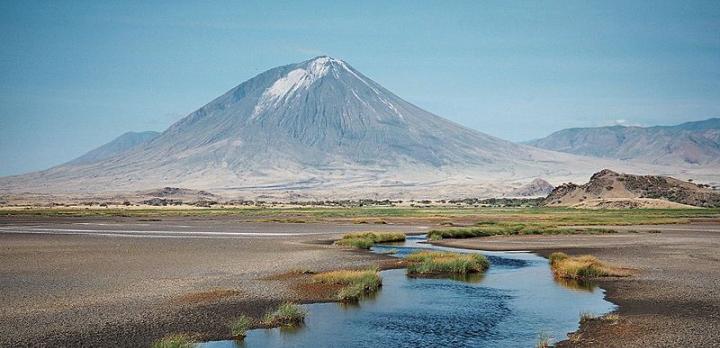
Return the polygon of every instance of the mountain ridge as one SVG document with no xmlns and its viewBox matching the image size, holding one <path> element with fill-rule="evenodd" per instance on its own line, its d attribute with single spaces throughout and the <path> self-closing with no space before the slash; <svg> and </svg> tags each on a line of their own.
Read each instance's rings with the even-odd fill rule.
<svg viewBox="0 0 720 348">
<path fill-rule="evenodd" d="M 673 126 L 655 126 L 651 127 L 623 126 L 592 127 L 563 129 L 543 138 L 529 141 L 524 144 L 550 150 L 582 155 L 625 160 L 635 160 L 658 165 L 688 165 L 693 166 L 720 165 L 720 118 L 712 118 L 706 120 L 687 122 Z"/>
</svg>

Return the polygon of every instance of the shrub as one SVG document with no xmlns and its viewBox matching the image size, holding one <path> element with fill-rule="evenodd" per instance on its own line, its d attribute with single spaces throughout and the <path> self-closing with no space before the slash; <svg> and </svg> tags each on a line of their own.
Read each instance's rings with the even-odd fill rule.
<svg viewBox="0 0 720 348">
<path fill-rule="evenodd" d="M 152 348 L 192 348 L 196 346 L 196 344 L 188 335 L 182 334 L 175 334 L 164 337 L 161 339 L 156 341 L 152 344 Z"/>
<path fill-rule="evenodd" d="M 230 330 L 233 337 L 240 339 L 245 337 L 248 329 L 250 328 L 252 323 L 250 318 L 243 315 L 234 320 L 230 325 Z"/>
<path fill-rule="evenodd" d="M 463 274 L 484 272 L 489 266 L 489 262 L 485 256 L 477 253 L 465 254 L 446 252 L 424 251 L 421 251 L 410 254 L 405 260 L 411 262 L 407 269 L 409 274 L 427 275 L 438 274 Z"/>
<path fill-rule="evenodd" d="M 285 302 L 278 307 L 275 311 L 265 314 L 264 323 L 271 326 L 295 326 L 301 324 L 307 314 L 307 310 L 299 305 L 289 302 Z"/>
</svg>

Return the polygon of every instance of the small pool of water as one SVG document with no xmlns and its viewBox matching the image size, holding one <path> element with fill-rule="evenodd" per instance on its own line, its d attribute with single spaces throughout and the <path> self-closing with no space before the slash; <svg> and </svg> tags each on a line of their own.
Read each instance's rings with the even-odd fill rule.
<svg viewBox="0 0 720 348">
<path fill-rule="evenodd" d="M 383 286 L 377 294 L 354 305 L 332 303 L 306 304 L 309 313 L 304 325 L 298 328 L 282 328 L 251 330 L 243 342 L 227 341 L 205 342 L 200 347 L 209 348 L 250 347 L 400 347 L 470 346 L 475 347 L 533 347 L 541 334 L 546 334 L 555 340 L 561 340 L 578 328 L 580 313 L 587 312 L 600 315 L 613 311 L 616 305 L 604 300 L 604 290 L 588 284 L 558 283 L 554 279 L 546 259 L 531 253 L 505 252 L 481 252 L 489 258 L 492 267 L 483 275 L 473 276 L 462 279 L 428 279 L 407 277 L 404 269 L 382 271 Z M 478 252 L 465 249 L 438 247 L 423 243 L 425 236 L 411 236 L 405 243 L 394 245 L 382 245 L 372 248 L 374 252 L 397 251 L 393 256 L 402 257 L 418 249 L 445 250 L 459 252 Z"/>
</svg>

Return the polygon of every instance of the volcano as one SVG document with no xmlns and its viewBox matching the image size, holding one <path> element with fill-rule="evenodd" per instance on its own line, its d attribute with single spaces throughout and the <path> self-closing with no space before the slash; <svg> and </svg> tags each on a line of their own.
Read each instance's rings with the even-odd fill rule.
<svg viewBox="0 0 720 348">
<path fill-rule="evenodd" d="M 243 197 L 369 197 L 489 195 L 505 190 L 504 181 L 530 181 L 538 176 L 557 181 L 583 177 L 612 163 L 516 144 L 462 126 L 417 107 L 392 93 L 341 60 L 323 56 L 302 62 L 270 69 L 241 84 L 182 119 L 158 135 L 154 134 L 116 151 L 72 161 L 44 171 L 0 179 L 0 186 L 9 191 L 66 192 L 120 192 L 169 186 L 197 189 Z"/>
</svg>

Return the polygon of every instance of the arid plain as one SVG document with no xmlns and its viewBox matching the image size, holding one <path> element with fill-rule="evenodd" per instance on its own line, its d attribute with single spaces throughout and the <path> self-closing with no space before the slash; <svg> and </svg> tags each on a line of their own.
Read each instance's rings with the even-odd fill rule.
<svg viewBox="0 0 720 348">
<path fill-rule="evenodd" d="M 542 208 L 520 209 L 434 207 L 430 208 L 330 208 L 139 210 L 46 210 L 4 211 L 0 219 L 0 266 L 3 314 L 0 320 L 1 346 L 144 346 L 172 332 L 190 333 L 201 340 L 229 339 L 226 323 L 239 313 L 256 318 L 282 301 L 312 302 L 333 301 L 331 290 L 308 284 L 306 273 L 348 268 L 357 269 L 375 265 L 385 268 L 402 267 L 392 257 L 330 245 L 332 241 L 351 231 L 397 231 L 416 235 L 451 225 L 467 227 L 482 221 L 549 222 L 561 225 L 602 225 L 617 231 L 609 234 L 500 236 L 456 240 L 448 239 L 437 243 L 489 250 L 524 250 L 546 255 L 554 251 L 589 253 L 634 270 L 632 277 L 598 281 L 610 301 L 619 305 L 619 320 L 610 322 L 599 319 L 584 321 L 581 330 L 561 345 L 582 346 L 651 346 L 666 341 L 680 345 L 711 346 L 720 342 L 717 313 L 720 306 L 717 280 L 720 267 L 720 213 L 709 209 L 614 211 L 586 211 Z"/>
</svg>

